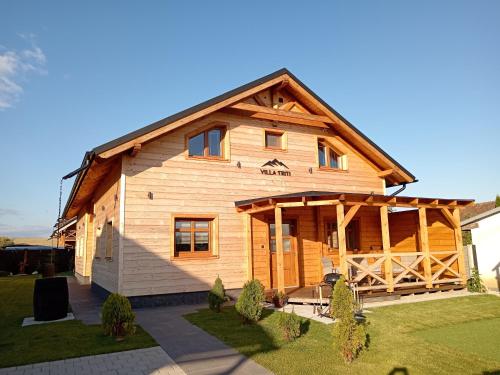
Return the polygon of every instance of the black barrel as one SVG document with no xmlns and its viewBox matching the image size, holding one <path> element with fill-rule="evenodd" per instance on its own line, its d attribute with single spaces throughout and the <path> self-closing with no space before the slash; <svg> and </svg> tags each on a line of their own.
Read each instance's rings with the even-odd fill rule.
<svg viewBox="0 0 500 375">
<path fill-rule="evenodd" d="M 50 278 L 36 279 L 35 282 L 33 300 L 34 321 L 48 321 L 61 319 L 67 316 L 68 308 L 68 290 L 67 279 L 64 277 L 56 277 Z"/>
</svg>

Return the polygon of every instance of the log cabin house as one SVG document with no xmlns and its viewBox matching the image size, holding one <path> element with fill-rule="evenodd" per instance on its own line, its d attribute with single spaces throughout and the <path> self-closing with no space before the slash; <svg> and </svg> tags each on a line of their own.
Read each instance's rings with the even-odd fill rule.
<svg viewBox="0 0 500 375">
<path fill-rule="evenodd" d="M 458 209 L 471 204 L 471 200 L 412 197 L 386 194 L 386 188 L 417 182 L 414 176 L 321 99 L 285 68 L 271 74 L 100 146 L 85 154 L 63 213 L 63 219 L 77 218 L 75 274 L 83 282 L 91 282 L 95 289 L 104 293 L 119 292 L 137 304 L 148 299 L 161 303 L 202 297 L 219 274 L 227 289 L 240 289 L 248 279 L 258 278 L 267 289 L 288 290 L 316 285 L 322 280 L 324 259 L 330 259 L 334 267 L 358 285 L 360 291 L 393 293 L 414 288 L 436 289 L 449 285 L 461 287 L 466 283 Z"/>
</svg>

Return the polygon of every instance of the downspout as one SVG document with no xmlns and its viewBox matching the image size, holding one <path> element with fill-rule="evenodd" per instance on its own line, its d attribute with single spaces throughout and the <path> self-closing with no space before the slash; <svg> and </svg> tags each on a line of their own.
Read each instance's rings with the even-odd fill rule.
<svg viewBox="0 0 500 375">
<path fill-rule="evenodd" d="M 402 183 L 402 187 L 397 190 L 389 195 L 390 196 L 392 197 L 397 195 L 406 189 L 407 184 L 411 183 L 415 183 L 419 181 L 418 180 L 414 180 L 414 181 L 406 183 Z M 396 185 L 394 186 L 398 186 L 400 185 Z"/>
</svg>

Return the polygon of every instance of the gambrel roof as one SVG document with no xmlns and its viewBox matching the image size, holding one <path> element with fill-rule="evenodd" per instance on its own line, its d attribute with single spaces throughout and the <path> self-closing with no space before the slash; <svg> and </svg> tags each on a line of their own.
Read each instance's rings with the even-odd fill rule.
<svg viewBox="0 0 500 375">
<path fill-rule="evenodd" d="M 142 144 L 149 142 L 172 131 L 219 110 L 233 110 L 247 113 L 256 118 L 285 122 L 308 124 L 332 129 L 336 132 L 379 169 L 388 187 L 417 181 L 415 176 L 396 161 L 341 115 L 325 102 L 289 71 L 284 68 L 213 98 L 101 145 L 86 153 L 81 167 L 74 184 L 64 211 L 63 217 L 75 215 L 75 210 L 68 211 L 73 204 L 80 188 L 84 182 L 89 169 L 96 163 L 100 166 L 94 169 L 92 178 L 94 182 L 107 173 L 114 158 L 124 152 L 140 148 Z M 310 109 L 310 113 L 299 113 L 273 108 L 250 104 L 245 101 L 263 91 L 269 89 L 273 89 L 285 88 L 295 96 Z M 77 200 L 83 202 L 86 198 L 85 193 Z"/>
</svg>

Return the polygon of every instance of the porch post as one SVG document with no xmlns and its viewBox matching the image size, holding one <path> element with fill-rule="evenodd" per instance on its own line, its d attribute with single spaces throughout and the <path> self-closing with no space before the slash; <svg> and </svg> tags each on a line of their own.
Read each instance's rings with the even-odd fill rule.
<svg viewBox="0 0 500 375">
<path fill-rule="evenodd" d="M 460 213 L 458 208 L 454 208 L 452 212 L 453 217 L 455 222 L 454 231 L 456 251 L 458 252 L 458 260 L 459 272 L 462 284 L 465 285 L 467 282 L 467 273 L 465 265 L 464 252 L 463 248 L 462 233 L 460 223 Z"/>
<path fill-rule="evenodd" d="M 385 268 L 384 266 L 385 274 L 385 279 L 387 283 L 387 292 L 394 292 L 393 274 L 392 267 L 392 258 L 390 244 L 390 238 L 388 216 L 388 206 L 380 206 L 381 232 L 382 236 L 382 240 L 383 250 L 385 258 Z"/>
<path fill-rule="evenodd" d="M 284 278 L 284 263 L 283 244 L 282 221 L 282 211 L 281 207 L 276 206 L 275 209 L 275 229 L 276 251 L 277 266 L 276 271 L 277 271 L 278 291 L 285 293 Z"/>
<path fill-rule="evenodd" d="M 245 247 L 247 255 L 247 279 L 252 281 L 253 277 L 253 257 L 252 234 L 252 218 L 251 214 L 245 213 L 243 214 L 244 226 L 244 235 Z"/>
<path fill-rule="evenodd" d="M 340 203 L 336 205 L 337 225 L 338 240 L 339 252 L 340 268 L 340 272 L 347 280 L 348 276 L 348 267 L 346 255 L 346 240 L 345 236 L 344 213 L 344 204 Z"/>
<path fill-rule="evenodd" d="M 424 275 L 426 283 L 426 288 L 432 288 L 432 272 L 431 267 L 429 246 L 427 225 L 426 210 L 425 206 L 418 209 L 419 219 L 419 233 L 420 249 L 423 253 L 424 257 Z"/>
</svg>

